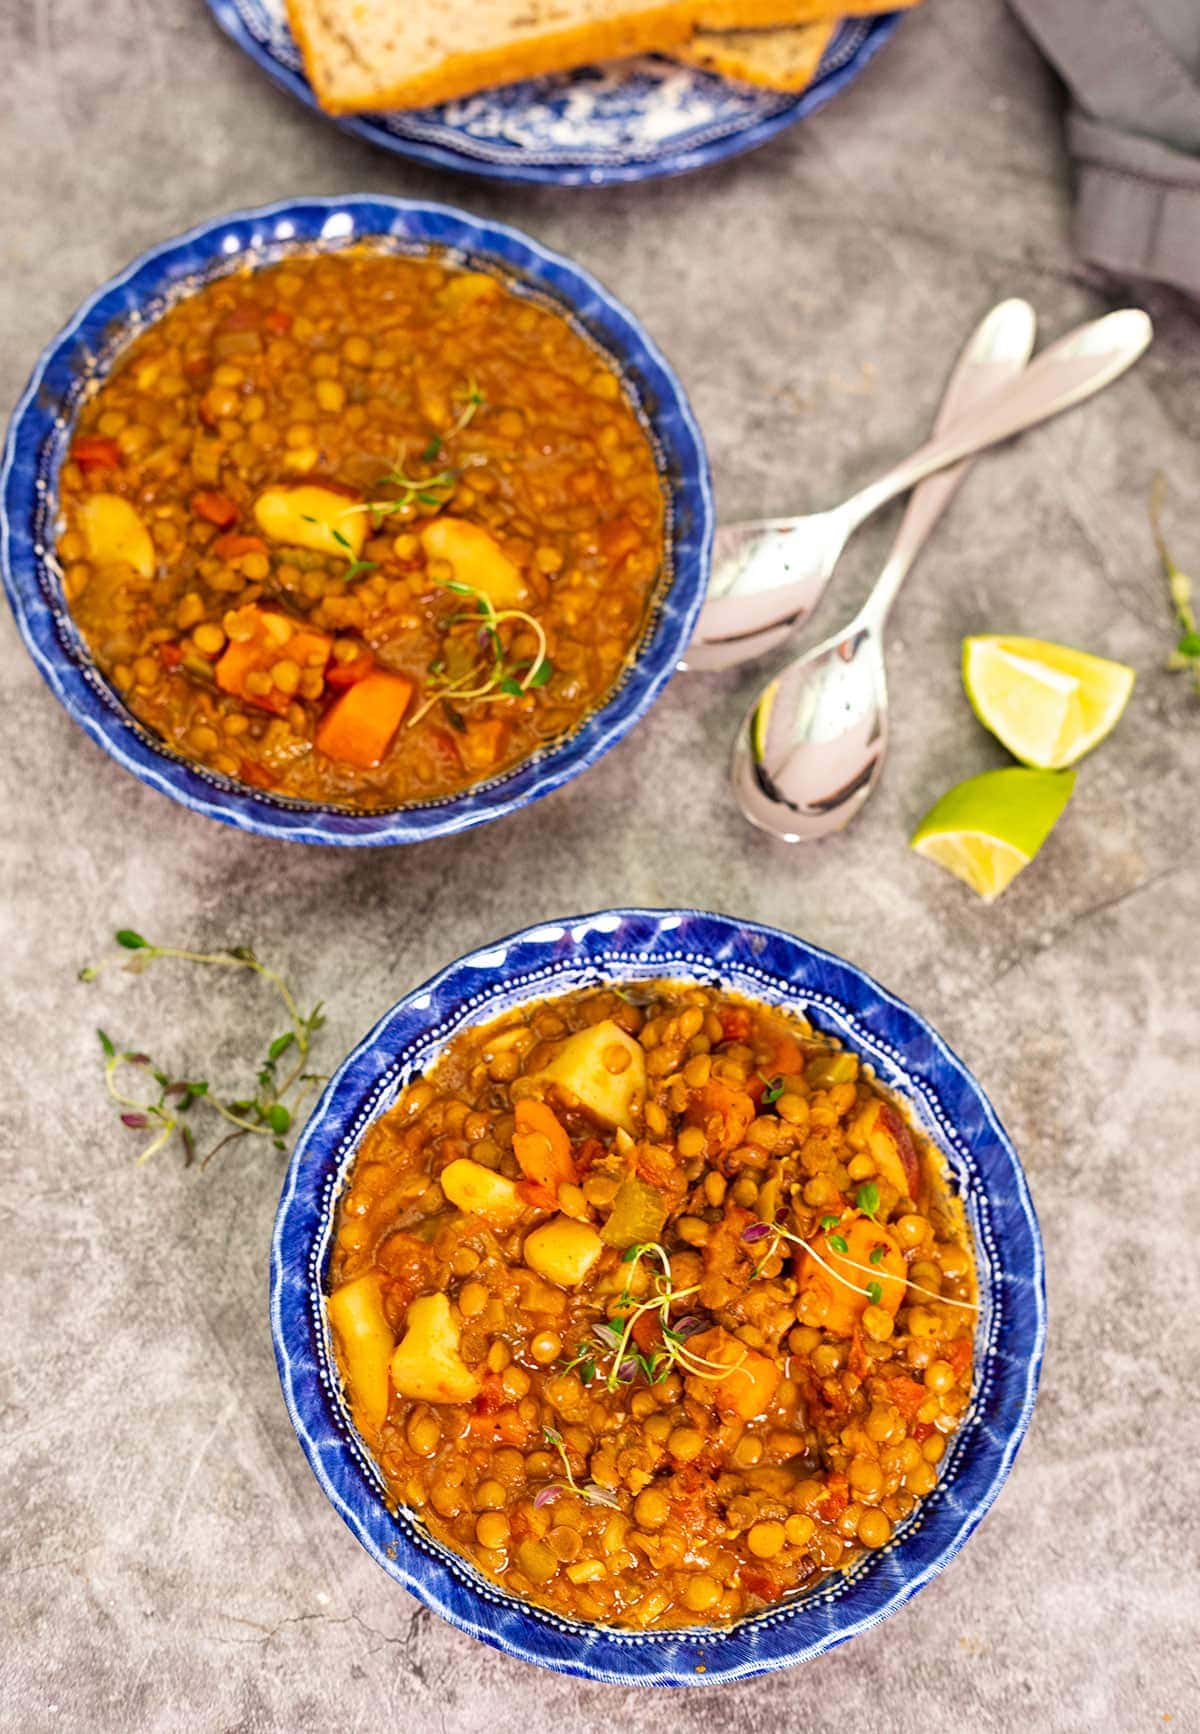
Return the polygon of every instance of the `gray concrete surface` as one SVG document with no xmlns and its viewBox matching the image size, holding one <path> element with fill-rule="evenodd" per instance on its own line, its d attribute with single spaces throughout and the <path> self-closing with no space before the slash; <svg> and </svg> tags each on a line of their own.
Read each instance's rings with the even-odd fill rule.
<svg viewBox="0 0 1200 1734">
<path fill-rule="evenodd" d="M 895 743 L 879 798 L 850 834 L 806 854 L 775 846 L 742 825 L 724 790 L 726 742 L 756 677 L 678 681 L 645 724 L 586 779 L 524 814 L 462 840 L 359 857 L 261 844 L 184 813 L 120 773 L 66 720 L 0 621 L 3 920 L 0 1464 L 0 1725 L 11 1730 L 445 1730 L 813 1731 L 1178 1730 L 1197 1727 L 1197 914 L 1198 701 L 1161 667 L 1171 633 L 1144 515 L 1151 473 L 1169 477 L 1179 558 L 1200 569 L 1200 329 L 1186 306 L 1152 294 L 1160 338 L 1137 374 L 1088 407 L 985 461 L 899 602 L 892 640 Z M 253 942 L 331 1012 L 323 1053 L 333 1061 L 387 1004 L 457 952 L 530 920 L 624 900 L 696 903 L 780 923 L 867 966 L 931 1017 L 986 1082 L 1024 1155 L 1046 1236 L 1052 1325 L 1042 1398 L 1009 1486 L 958 1562 L 892 1621 L 803 1671 L 717 1692 L 635 1693 L 563 1680 L 490 1652 L 424 1612 L 380 1574 L 327 1507 L 294 1442 L 277 1387 L 265 1309 L 267 1245 L 283 1162 L 240 1147 L 202 1176 L 166 1160 L 141 1170 L 101 1100 L 93 1024 L 227 1077 L 261 1032 L 261 1001 L 181 974 L 85 989 L 73 975 L 126 920 L 162 941 Z M 1116 301 L 1072 260 L 1056 90 L 997 0 L 931 0 L 841 101 L 760 153 L 686 181 L 603 193 L 507 190 L 417 171 L 338 134 L 275 91 L 212 27 L 199 0 L 13 0 L 0 15 L 5 230 L 0 399 L 12 402 L 39 347 L 88 290 L 148 244 L 218 210 L 292 193 L 379 190 L 447 198 L 518 223 L 597 270 L 665 342 L 706 428 L 725 516 L 829 503 L 922 437 L 956 344 L 994 299 L 1030 295 L 1050 335 Z M 1006 628 L 1077 642 L 1136 664 L 1140 685 L 1119 731 L 1083 768 L 1076 799 L 1042 858 L 993 909 L 905 851 L 905 834 L 934 795 L 1004 757 L 967 710 L 955 666 L 963 633 Z M 856 604 L 883 554 L 889 522 L 852 546 L 822 624 Z"/>
</svg>

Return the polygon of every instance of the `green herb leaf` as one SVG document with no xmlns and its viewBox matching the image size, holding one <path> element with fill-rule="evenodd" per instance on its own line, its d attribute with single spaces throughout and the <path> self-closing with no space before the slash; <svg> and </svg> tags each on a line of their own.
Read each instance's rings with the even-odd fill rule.
<svg viewBox="0 0 1200 1734">
<path fill-rule="evenodd" d="M 538 664 L 527 683 L 527 690 L 539 689 L 547 684 L 553 675 L 553 666 L 549 658 L 543 658 Z"/>
<path fill-rule="evenodd" d="M 283 1103 L 275 1102 L 269 1109 L 266 1116 L 267 1122 L 273 1132 L 282 1135 L 288 1131 L 292 1122 L 292 1116 L 290 1111 Z"/>
<path fill-rule="evenodd" d="M 295 1042 L 295 1033 L 289 1030 L 276 1038 L 271 1044 L 268 1051 L 268 1060 L 273 1063 Z"/>
<path fill-rule="evenodd" d="M 376 570 L 378 566 L 377 562 L 362 559 L 354 561 L 347 567 L 343 577 L 344 582 L 348 583 L 362 573 Z"/>
<path fill-rule="evenodd" d="M 132 951 L 150 949 L 149 943 L 135 931 L 128 929 L 121 929 L 116 932 L 115 937 L 116 943 L 123 948 Z"/>
<path fill-rule="evenodd" d="M 828 1242 L 829 1247 L 836 1252 L 844 1254 L 848 1252 L 848 1245 L 844 1237 L 840 1235 L 830 1235 Z"/>
<path fill-rule="evenodd" d="M 837 1227 L 840 1221 L 840 1217 L 836 1215 L 827 1215 L 820 1218 L 820 1224 L 821 1228 L 827 1230 Z"/>
<path fill-rule="evenodd" d="M 882 1288 L 880 1283 L 873 1281 L 866 1285 L 866 1293 L 871 1303 L 875 1305 L 879 1305 L 882 1298 Z"/>
<path fill-rule="evenodd" d="M 867 1216 L 873 1217 L 878 1210 L 880 1199 L 878 1187 L 875 1182 L 871 1181 L 859 1186 L 857 1193 L 857 1208 Z"/>
<path fill-rule="evenodd" d="M 1190 658 L 1200 658 L 1200 631 L 1185 631 L 1175 647 L 1180 655 Z"/>
<path fill-rule="evenodd" d="M 762 1098 L 763 1103 L 767 1105 L 773 1105 L 784 1092 L 784 1083 L 782 1077 L 777 1075 L 774 1079 L 764 1079 L 765 1087 Z M 764 1077 L 760 1072 L 759 1076 Z"/>
<path fill-rule="evenodd" d="M 621 1256 L 621 1263 L 630 1263 L 636 1260 L 642 1252 L 643 1248 L 641 1244 L 635 1244 L 625 1249 Z"/>
<path fill-rule="evenodd" d="M 554 1428 L 547 1425 L 543 1425 L 542 1431 L 545 1438 L 548 1442 L 556 1446 L 562 1444 L 562 1435 Z"/>
<path fill-rule="evenodd" d="M 589 1359 L 585 1359 L 579 1364 L 578 1373 L 581 1382 L 585 1387 L 593 1381 L 596 1371 L 594 1362 Z"/>
<path fill-rule="evenodd" d="M 101 1046 L 106 1056 L 110 1059 L 116 1058 L 116 1049 L 114 1044 L 110 1038 L 103 1029 L 97 1028 L 96 1033 Z"/>
<path fill-rule="evenodd" d="M 878 1246 L 873 1249 L 869 1255 L 869 1264 L 876 1265 L 880 1264 L 884 1256 L 885 1248 L 882 1246 Z"/>
<path fill-rule="evenodd" d="M 439 455 L 442 449 L 442 440 L 440 436 L 434 435 L 423 450 L 421 454 L 422 460 L 428 462 L 434 461 Z"/>
<path fill-rule="evenodd" d="M 523 688 L 519 682 L 511 676 L 506 676 L 499 681 L 499 690 L 509 696 L 520 697 L 524 696 Z"/>
</svg>

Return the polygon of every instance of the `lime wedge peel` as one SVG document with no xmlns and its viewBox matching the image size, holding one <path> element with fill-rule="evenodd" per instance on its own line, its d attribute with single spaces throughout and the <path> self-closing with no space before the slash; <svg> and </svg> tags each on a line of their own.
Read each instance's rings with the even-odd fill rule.
<svg viewBox="0 0 1200 1734">
<path fill-rule="evenodd" d="M 1069 801 L 1075 785 L 1076 773 L 1009 767 L 971 778 L 948 791 L 921 820 L 911 839 L 911 847 L 923 857 L 936 862 L 961 879 L 986 902 L 993 902 L 1038 852 Z"/>
<path fill-rule="evenodd" d="M 1030 638 L 990 635 L 968 637 L 963 644 L 962 676 L 967 695 L 978 719 L 1022 762 L 1038 769 L 1057 770 L 1075 763 L 1109 733 L 1125 710 L 1136 678 L 1132 668 L 1069 647 Z"/>
</svg>

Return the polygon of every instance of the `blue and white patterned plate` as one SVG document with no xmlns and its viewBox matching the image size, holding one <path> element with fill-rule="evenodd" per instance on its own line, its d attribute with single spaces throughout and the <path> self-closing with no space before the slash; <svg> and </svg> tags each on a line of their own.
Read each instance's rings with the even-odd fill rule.
<svg viewBox="0 0 1200 1734">
<path fill-rule="evenodd" d="M 467 829 L 515 810 L 565 783 L 597 760 L 645 714 L 673 672 L 691 636 L 707 584 L 714 506 L 704 445 L 680 384 L 660 351 L 638 323 L 588 272 L 515 230 L 444 205 L 378 197 L 295 200 L 215 219 L 149 251 L 92 296 L 42 354 L 10 422 L 0 471 L 0 566 L 17 625 L 38 669 L 73 719 L 126 770 L 187 807 L 254 834 L 296 841 L 354 847 L 414 842 Z M 336 248 L 366 239 L 410 253 L 438 252 L 500 275 L 514 292 L 548 300 L 592 342 L 619 373 L 653 441 L 667 510 L 664 569 L 641 639 L 608 699 L 569 735 L 507 771 L 454 795 L 392 809 L 364 813 L 291 800 L 253 789 L 181 758 L 140 724 L 101 675 L 71 617 L 54 553 L 57 476 L 81 399 L 111 367 L 133 335 L 179 297 L 221 273 L 276 260 L 295 249 Z"/>
<path fill-rule="evenodd" d="M 683 174 L 754 147 L 821 107 L 857 75 L 894 29 L 899 13 L 841 23 L 810 86 L 799 95 L 759 90 L 653 56 L 518 83 L 426 109 L 338 118 L 338 125 L 392 152 L 436 166 L 507 181 L 589 186 Z M 223 30 L 284 89 L 320 112 L 287 21 L 285 0 L 207 0 Z"/>
<path fill-rule="evenodd" d="M 602 1681 L 655 1685 L 719 1684 L 777 1670 L 812 1658 L 881 1622 L 947 1565 L 990 1507 L 1006 1478 L 1032 1412 L 1045 1340 L 1043 1246 L 1020 1160 L 978 1083 L 927 1023 L 858 968 L 777 929 L 696 911 L 623 909 L 536 926 L 459 960 L 399 1002 L 354 1049 L 325 1090 L 290 1159 L 276 1220 L 271 1259 L 271 1322 L 278 1367 L 289 1414 L 316 1477 L 338 1513 L 386 1573 L 449 1622 L 505 1652 L 560 1672 Z M 323 1300 L 336 1204 L 364 1131 L 462 1027 L 488 1020 L 517 1004 L 608 980 L 627 981 L 651 976 L 713 982 L 805 1014 L 814 1026 L 841 1039 L 902 1097 L 945 1156 L 975 1235 L 981 1302 L 972 1403 L 943 1460 L 938 1484 L 888 1545 L 800 1601 L 752 1615 L 729 1629 L 638 1632 L 591 1626 L 552 1614 L 505 1593 L 432 1538 L 407 1510 L 389 1511 L 378 1471 L 348 1418 L 329 1338 Z"/>
</svg>

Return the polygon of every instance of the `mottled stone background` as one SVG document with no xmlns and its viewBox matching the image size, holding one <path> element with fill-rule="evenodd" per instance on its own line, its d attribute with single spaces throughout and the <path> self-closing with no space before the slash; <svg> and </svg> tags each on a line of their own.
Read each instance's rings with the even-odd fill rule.
<svg viewBox="0 0 1200 1734">
<path fill-rule="evenodd" d="M 1152 472 L 1168 475 L 1179 559 L 1200 568 L 1200 348 L 1194 312 L 1152 293 L 1160 337 L 1138 372 L 1092 404 L 984 461 L 897 606 L 890 649 L 895 739 L 884 783 L 867 816 L 844 837 L 802 854 L 750 833 L 725 792 L 726 742 L 760 673 L 676 683 L 648 721 L 584 780 L 501 825 L 419 849 L 351 855 L 260 843 L 185 813 L 116 770 L 50 700 L 6 618 L 0 622 L 4 1005 L 0 1035 L 3 1161 L 0 1723 L 11 1730 L 446 1730 L 812 1731 L 1151 1730 L 1197 1727 L 1197 822 L 1200 703 L 1162 665 L 1171 632 L 1144 512 Z M 203 1175 L 166 1160 L 142 1170 L 100 1099 L 95 1023 L 189 1068 L 233 1078 L 261 1035 L 263 1006 L 250 992 L 176 972 L 85 989 L 74 974 L 125 920 L 162 941 L 252 941 L 331 1014 L 324 1052 L 333 1061 L 390 1002 L 454 954 L 529 921 L 621 901 L 701 904 L 782 924 L 867 966 L 932 1019 L 984 1080 L 1023 1153 L 1046 1236 L 1052 1325 L 1041 1400 L 1011 1481 L 961 1558 L 895 1619 L 800 1673 L 668 1697 L 562 1680 L 489 1651 L 426 1614 L 371 1563 L 326 1505 L 293 1439 L 277 1386 L 266 1313 L 267 1248 L 282 1160 L 241 1146 Z M 217 33 L 198 0 L 8 0 L 0 11 L 5 239 L 0 397 L 12 403 L 39 348 L 91 288 L 147 245 L 219 211 L 290 194 L 374 190 L 450 199 L 517 223 L 596 270 L 664 341 L 706 428 L 724 516 L 828 505 L 923 438 L 955 348 L 990 302 L 1020 292 L 1035 301 L 1049 336 L 1119 300 L 1072 259 L 1057 90 L 998 0 L 929 0 L 843 99 L 759 153 L 685 181 L 601 192 L 508 190 L 418 171 L 326 127 L 277 91 Z M 965 706 L 956 666 L 963 633 L 1006 628 L 1076 642 L 1136 664 L 1139 688 L 1118 732 L 1083 768 L 1076 797 L 1040 861 L 990 910 L 904 847 L 909 827 L 947 785 L 1004 759 Z M 848 553 L 821 626 L 854 607 L 881 561 L 894 517 L 864 532 Z"/>
</svg>

